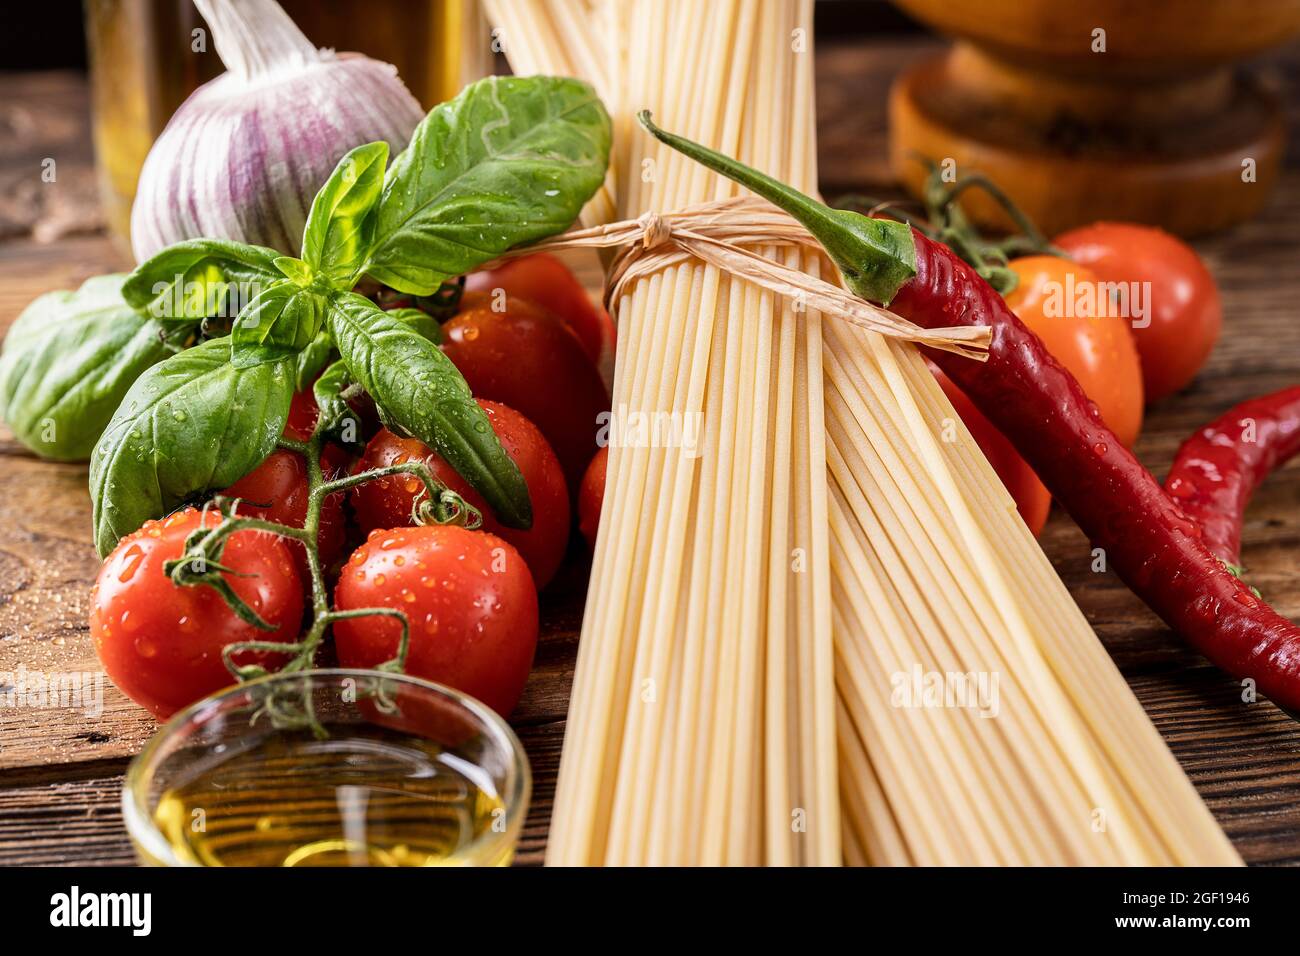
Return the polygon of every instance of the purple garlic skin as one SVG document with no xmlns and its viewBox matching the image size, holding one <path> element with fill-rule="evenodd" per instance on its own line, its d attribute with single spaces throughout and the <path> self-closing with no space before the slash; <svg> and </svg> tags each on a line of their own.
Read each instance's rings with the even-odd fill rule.
<svg viewBox="0 0 1300 956">
<path fill-rule="evenodd" d="M 229 71 L 197 89 L 176 112 L 151 149 L 141 171 L 131 216 L 131 242 L 138 263 L 178 241 L 200 237 L 221 238 L 270 247 L 297 257 L 311 201 L 346 152 L 367 142 L 386 141 L 393 156 L 404 148 L 425 113 L 398 77 L 395 67 L 354 53 L 328 55 L 304 67 L 285 68 L 248 80 Z"/>
</svg>

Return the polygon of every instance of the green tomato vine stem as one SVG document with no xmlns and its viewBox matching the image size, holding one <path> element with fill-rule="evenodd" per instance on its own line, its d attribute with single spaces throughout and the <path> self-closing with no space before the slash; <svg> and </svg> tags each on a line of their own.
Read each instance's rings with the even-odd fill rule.
<svg viewBox="0 0 1300 956">
<path fill-rule="evenodd" d="M 310 581 L 312 622 L 297 642 L 254 640 L 230 643 L 223 650 L 223 660 L 233 676 L 242 681 L 265 675 L 268 669 L 260 664 L 236 664 L 233 656 L 245 652 L 293 655 L 277 672 L 287 673 L 309 669 L 333 622 L 367 616 L 384 616 L 398 618 L 401 628 L 396 655 L 376 669 L 400 673 L 404 670 L 410 642 L 409 620 L 403 611 L 385 607 L 332 610 L 317 544 L 323 505 L 328 497 L 373 480 L 401 474 L 415 475 L 425 486 L 413 509 L 413 518 L 422 523 L 456 523 L 475 528 L 481 523 L 481 513 L 435 477 L 424 461 L 403 462 L 327 480 L 320 464 L 327 433 L 338 423 L 325 421 L 323 414 L 312 436 L 305 442 L 282 437 L 277 446 L 302 456 L 307 464 L 308 500 L 303 527 L 297 528 L 266 519 L 238 514 L 240 499 L 215 498 L 213 502 L 225 520 L 210 529 L 202 525 L 187 541 L 183 557 L 167 563 L 166 570 L 176 584 L 213 586 L 239 617 L 265 630 L 274 630 L 236 595 L 223 575 L 233 573 L 219 562 L 229 536 L 241 531 L 261 531 L 299 542 L 305 551 Z"/>
</svg>

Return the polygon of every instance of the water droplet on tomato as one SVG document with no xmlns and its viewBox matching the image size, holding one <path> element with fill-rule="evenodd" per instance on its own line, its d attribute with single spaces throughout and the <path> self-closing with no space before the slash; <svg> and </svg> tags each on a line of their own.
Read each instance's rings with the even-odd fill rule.
<svg viewBox="0 0 1300 956">
<path fill-rule="evenodd" d="M 401 555 L 396 555 L 393 560 L 393 564 L 396 566 L 402 566 L 406 563 L 405 558 Z"/>
<path fill-rule="evenodd" d="M 375 585 L 382 586 L 386 581 L 386 576 L 381 573 L 376 575 L 375 580 Z"/>
<path fill-rule="evenodd" d="M 129 582 L 135 574 L 144 558 L 143 548 L 137 543 L 133 543 L 123 554 L 123 567 L 119 575 L 119 582 L 124 583 Z"/>
</svg>

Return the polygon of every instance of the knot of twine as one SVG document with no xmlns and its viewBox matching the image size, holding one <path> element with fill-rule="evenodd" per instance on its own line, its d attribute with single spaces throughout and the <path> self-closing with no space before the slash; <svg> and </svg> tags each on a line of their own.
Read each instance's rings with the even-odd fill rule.
<svg viewBox="0 0 1300 956">
<path fill-rule="evenodd" d="M 668 213 L 646 213 L 638 218 L 567 232 L 503 255 L 496 262 L 535 252 L 579 248 L 619 248 L 608 268 L 604 303 L 612 315 L 614 303 L 620 303 L 630 282 L 695 258 L 801 304 L 801 310 L 813 310 L 879 334 L 984 361 L 992 331 L 986 327 L 923 328 L 824 280 L 761 255 L 749 248 L 757 246 L 802 247 L 826 259 L 818 241 L 792 217 L 759 197 L 739 196 Z"/>
<path fill-rule="evenodd" d="M 673 234 L 671 225 L 659 214 L 654 212 L 646 212 L 635 221 L 642 232 L 640 240 L 641 248 L 648 253 L 657 247 L 666 243 L 672 239 Z"/>
</svg>

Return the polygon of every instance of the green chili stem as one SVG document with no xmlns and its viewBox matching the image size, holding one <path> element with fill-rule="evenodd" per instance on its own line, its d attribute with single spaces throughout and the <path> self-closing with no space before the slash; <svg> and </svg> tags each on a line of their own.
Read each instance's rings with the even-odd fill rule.
<svg viewBox="0 0 1300 956">
<path fill-rule="evenodd" d="M 908 224 L 892 220 L 868 218 L 850 210 L 833 209 L 753 168 L 695 142 L 662 130 L 653 123 L 649 111 L 644 110 L 637 114 L 641 124 L 660 141 L 718 173 L 746 187 L 788 213 L 812 233 L 839 269 L 850 292 L 868 300 L 888 304 L 900 288 L 915 275 L 916 251 L 911 229 Z"/>
</svg>

